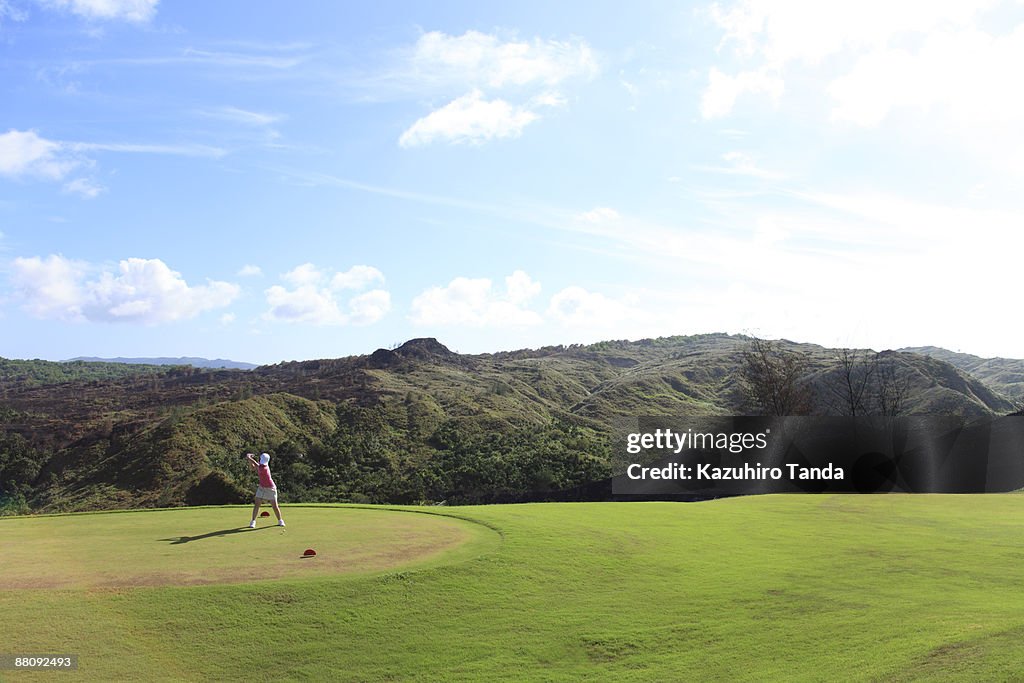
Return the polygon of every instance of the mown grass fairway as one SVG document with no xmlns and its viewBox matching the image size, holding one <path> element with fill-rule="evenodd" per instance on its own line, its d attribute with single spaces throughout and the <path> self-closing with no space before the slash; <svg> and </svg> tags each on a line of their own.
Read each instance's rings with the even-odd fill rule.
<svg viewBox="0 0 1024 683">
<path fill-rule="evenodd" d="M 219 543 L 244 542 L 254 564 L 276 563 L 276 530 L 209 538 L 176 545 L 158 539 L 222 530 L 248 518 L 244 508 L 191 510 L 0 520 L 4 652 L 79 654 L 82 680 L 468 680 L 827 680 L 1012 680 L 1024 671 L 1024 497 L 1012 495 L 956 496 L 802 496 L 744 497 L 703 503 L 553 504 L 454 508 L 442 511 L 501 530 L 501 539 L 487 528 L 454 520 L 459 529 L 477 529 L 459 546 L 426 559 L 415 569 L 290 576 L 270 581 L 223 584 L 101 587 L 110 580 L 88 581 L 89 572 L 131 575 L 133 562 L 149 561 L 136 545 L 191 552 L 189 561 L 219 566 Z M 76 588 L 13 588 L 6 578 L 31 561 L 44 576 L 47 557 L 18 550 L 26 531 L 54 545 L 60 537 L 121 549 L 106 561 L 92 557 L 73 572 Z M 324 537 L 373 514 L 415 525 L 435 516 L 346 507 L 285 508 L 289 534 Z M 118 533 L 121 523 L 146 525 L 146 534 Z M 9 679 L 53 680 L 53 674 L 6 674 Z M 209 516 L 207 529 L 183 521 L 196 514 Z M 80 522 L 79 531 L 41 535 Z"/>
</svg>

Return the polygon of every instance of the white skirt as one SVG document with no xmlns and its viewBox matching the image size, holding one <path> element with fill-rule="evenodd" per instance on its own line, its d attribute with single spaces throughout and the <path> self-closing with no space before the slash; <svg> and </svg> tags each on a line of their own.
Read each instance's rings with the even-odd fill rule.
<svg viewBox="0 0 1024 683">
<path fill-rule="evenodd" d="M 277 492 L 276 488 L 265 488 L 259 485 L 256 490 L 255 497 L 270 501 L 277 502 Z"/>
</svg>

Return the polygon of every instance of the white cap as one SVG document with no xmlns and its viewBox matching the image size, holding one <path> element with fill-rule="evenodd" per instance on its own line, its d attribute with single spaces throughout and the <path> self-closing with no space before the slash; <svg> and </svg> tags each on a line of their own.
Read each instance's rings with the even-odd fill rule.
<svg viewBox="0 0 1024 683">
<path fill-rule="evenodd" d="M 268 464 L 270 459 L 270 455 L 267 453 L 262 453 L 259 461 L 260 465 L 266 465 Z"/>
</svg>

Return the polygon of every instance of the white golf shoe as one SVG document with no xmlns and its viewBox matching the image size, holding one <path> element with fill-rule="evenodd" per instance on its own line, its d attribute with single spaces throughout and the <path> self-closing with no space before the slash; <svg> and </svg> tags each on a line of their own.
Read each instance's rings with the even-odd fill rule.
<svg viewBox="0 0 1024 683">
<path fill-rule="evenodd" d="M 253 529 L 257 528 L 256 527 L 256 521 L 254 520 L 249 523 L 248 528 Z"/>
</svg>

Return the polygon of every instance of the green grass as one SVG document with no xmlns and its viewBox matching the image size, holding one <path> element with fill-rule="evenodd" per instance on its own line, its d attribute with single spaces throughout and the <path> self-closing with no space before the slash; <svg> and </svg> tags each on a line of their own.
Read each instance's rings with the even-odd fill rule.
<svg viewBox="0 0 1024 683">
<path fill-rule="evenodd" d="M 246 510 L 231 508 L 0 520 L 0 573 L 5 579 L 30 559 L 45 574 L 71 543 L 116 546 L 126 554 L 79 567 L 75 588 L 3 588 L 0 597 L 4 652 L 80 654 L 80 678 L 168 680 L 611 680 L 1013 680 L 1023 668 L 1024 637 L 1024 496 L 801 496 L 741 497 L 704 503 L 550 504 L 430 509 L 469 520 L 348 507 L 286 508 L 287 536 L 305 534 L 305 542 L 369 543 L 372 532 L 346 537 L 337 530 L 388 522 L 394 535 L 379 538 L 379 552 L 451 525 L 467 534 L 462 545 L 422 559 L 419 565 L 311 576 L 294 573 L 272 581 L 204 585 L 120 586 L 87 578 L 105 572 L 137 576 L 162 570 L 153 553 L 181 552 L 178 568 L 186 561 L 223 569 L 220 544 L 238 542 L 254 563 L 278 561 L 277 529 L 172 544 L 161 539 L 233 526 Z M 46 531 L 50 550 L 17 551 Z M 52 674 L 7 674 L 9 680 L 52 679 Z M 189 515 L 197 515 L 193 531 L 184 531 Z M 398 539 L 407 524 L 420 530 Z M 12 547 L 20 560 L 4 559 Z"/>
<path fill-rule="evenodd" d="M 15 518 L 3 527 L 5 551 L 0 557 L 0 572 L 6 588 L 88 588 L 229 583 L 342 574 L 367 574 L 449 559 L 478 549 L 494 532 L 454 518 L 353 508 L 345 511 L 323 507 L 285 507 L 287 528 L 278 527 L 274 516 L 258 519 L 258 528 L 248 529 L 252 506 L 241 508 L 197 508 L 110 514 L 69 515 Z M 314 561 L 303 558 L 304 550 L 311 547 L 318 553 Z"/>
</svg>

